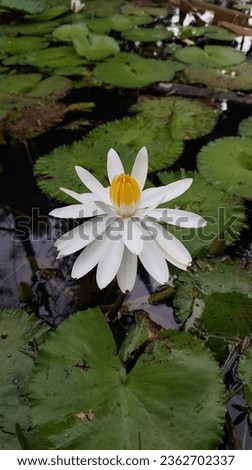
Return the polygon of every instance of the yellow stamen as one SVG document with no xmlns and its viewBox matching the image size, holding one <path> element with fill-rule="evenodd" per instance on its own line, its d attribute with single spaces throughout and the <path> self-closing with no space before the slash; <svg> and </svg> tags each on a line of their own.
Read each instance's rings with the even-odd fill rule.
<svg viewBox="0 0 252 470">
<path fill-rule="evenodd" d="M 123 217 L 129 217 L 133 215 L 140 201 L 140 189 L 138 184 L 136 180 L 131 176 L 123 173 L 113 178 L 110 188 L 110 198 L 118 214 Z"/>
</svg>

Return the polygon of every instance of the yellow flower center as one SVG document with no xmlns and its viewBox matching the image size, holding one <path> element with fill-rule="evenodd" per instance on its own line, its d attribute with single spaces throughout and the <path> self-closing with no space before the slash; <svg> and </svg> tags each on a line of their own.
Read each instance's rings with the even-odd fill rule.
<svg viewBox="0 0 252 470">
<path fill-rule="evenodd" d="M 133 215 L 140 201 L 140 195 L 141 191 L 137 182 L 133 177 L 127 174 L 123 173 L 113 178 L 110 188 L 110 198 L 115 208 L 117 213 L 122 217 L 129 217 Z"/>
</svg>

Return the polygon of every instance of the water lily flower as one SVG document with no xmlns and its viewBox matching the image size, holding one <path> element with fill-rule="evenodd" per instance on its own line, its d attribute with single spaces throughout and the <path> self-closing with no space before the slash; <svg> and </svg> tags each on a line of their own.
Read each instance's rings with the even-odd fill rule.
<svg viewBox="0 0 252 470">
<path fill-rule="evenodd" d="M 192 185 L 192 178 L 187 178 L 159 187 L 143 189 L 146 181 L 148 168 L 148 155 L 147 150 L 144 146 L 137 155 L 130 175 L 125 173 L 123 165 L 117 152 L 111 148 L 108 153 L 107 162 L 107 172 L 110 185 L 106 188 L 87 170 L 79 166 L 75 167 L 77 174 L 85 186 L 90 192 L 81 194 L 65 188 L 59 188 L 79 203 L 53 210 L 50 214 L 55 217 L 70 218 L 91 218 L 60 237 L 54 244 L 59 251 L 58 258 L 64 257 L 76 252 L 82 250 L 73 265 L 71 276 L 75 278 L 81 278 L 97 265 L 96 277 L 99 288 L 105 288 L 116 276 L 118 284 L 122 292 L 130 291 L 134 287 L 137 271 L 137 263 L 138 257 L 144 267 L 158 283 L 163 284 L 169 280 L 169 273 L 167 261 L 181 269 L 186 270 L 192 261 L 191 255 L 181 242 L 159 222 L 164 222 L 183 227 L 199 228 L 205 226 L 206 222 L 203 218 L 193 213 L 181 210 L 158 208 L 160 204 L 170 201 L 184 193 Z"/>
<path fill-rule="evenodd" d="M 71 10 L 75 13 L 77 13 L 82 10 L 85 5 L 84 3 L 83 3 L 79 0 L 71 0 Z"/>
</svg>

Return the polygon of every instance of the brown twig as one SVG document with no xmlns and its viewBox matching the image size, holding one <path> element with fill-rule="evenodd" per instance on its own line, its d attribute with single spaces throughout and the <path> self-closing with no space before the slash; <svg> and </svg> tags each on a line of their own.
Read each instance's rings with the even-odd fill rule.
<svg viewBox="0 0 252 470">
<path fill-rule="evenodd" d="M 198 0 L 167 0 L 167 2 L 173 6 L 180 8 L 180 11 L 187 13 L 187 12 L 198 13 L 203 13 L 207 10 L 208 11 L 212 11 L 214 14 L 213 24 L 218 24 L 223 21 L 246 27 L 252 29 L 248 22 L 250 15 L 243 12 L 238 11 L 234 9 L 227 8 L 223 6 L 212 4 Z"/>
</svg>

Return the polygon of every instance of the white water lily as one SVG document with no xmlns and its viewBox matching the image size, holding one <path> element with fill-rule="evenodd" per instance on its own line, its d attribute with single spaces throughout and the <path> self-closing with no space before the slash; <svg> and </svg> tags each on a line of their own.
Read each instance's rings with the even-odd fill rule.
<svg viewBox="0 0 252 470">
<path fill-rule="evenodd" d="M 77 13 L 82 10 L 85 5 L 84 3 L 83 3 L 79 0 L 71 0 L 71 10 L 75 13 Z"/>
<path fill-rule="evenodd" d="M 63 188 L 59 188 L 64 192 L 74 198 L 79 203 L 53 210 L 50 214 L 55 217 L 70 218 L 92 218 L 60 237 L 55 244 L 59 251 L 58 258 L 64 257 L 76 252 L 82 250 L 74 263 L 71 274 L 73 278 L 81 278 L 97 265 L 96 277 L 99 288 L 105 288 L 116 276 L 118 284 L 122 292 L 130 291 L 134 287 L 137 271 L 137 261 L 138 257 L 144 267 L 158 283 L 163 284 L 169 280 L 169 273 L 167 261 L 181 269 L 186 270 L 192 261 L 191 255 L 180 241 L 163 227 L 159 222 L 165 222 L 182 227 L 189 227 L 194 228 L 203 227 L 206 223 L 203 218 L 190 212 L 174 209 L 157 208 L 159 204 L 169 201 L 183 194 L 192 184 L 192 178 L 186 178 L 161 187 L 143 189 L 146 181 L 148 168 L 148 157 L 147 150 L 144 146 L 137 155 L 130 175 L 125 174 L 123 165 L 118 155 L 114 149 L 109 149 L 107 161 L 107 170 L 110 186 L 104 187 L 89 171 L 76 165 L 76 171 L 83 184 L 89 189 L 89 193 L 79 193 Z"/>
</svg>

